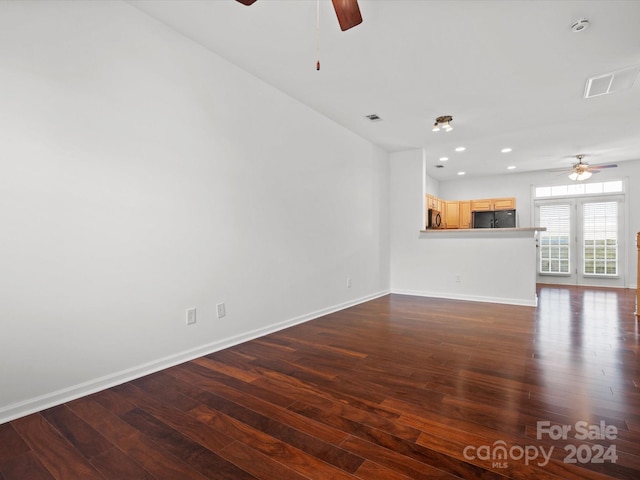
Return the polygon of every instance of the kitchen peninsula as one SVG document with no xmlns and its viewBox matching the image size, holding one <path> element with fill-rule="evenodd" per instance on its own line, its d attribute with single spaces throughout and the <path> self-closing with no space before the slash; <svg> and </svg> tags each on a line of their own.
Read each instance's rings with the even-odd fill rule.
<svg viewBox="0 0 640 480">
<path fill-rule="evenodd" d="M 408 231 L 394 238 L 410 248 L 395 251 L 394 272 L 403 272 L 393 277 L 393 293 L 528 306 L 536 306 L 537 237 L 540 227 L 501 228 L 471 228 L 472 211 L 515 210 L 515 198 L 451 201 L 443 200 L 428 194 L 422 210 L 426 217 L 418 231 Z M 440 228 L 429 228 L 429 213 L 441 208 L 445 210 L 444 221 Z"/>
<path fill-rule="evenodd" d="M 420 240 L 419 264 L 416 263 L 408 280 L 412 286 L 411 290 L 395 289 L 397 293 L 497 303 L 533 306 L 537 305 L 536 285 L 537 233 L 546 229 L 538 227 L 523 227 L 525 228 L 481 229 L 438 229 L 420 230 L 419 235 Z"/>
</svg>

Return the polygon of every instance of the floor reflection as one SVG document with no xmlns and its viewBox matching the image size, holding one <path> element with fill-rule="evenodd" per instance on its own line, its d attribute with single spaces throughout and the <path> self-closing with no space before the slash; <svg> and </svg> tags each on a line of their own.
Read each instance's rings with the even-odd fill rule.
<svg viewBox="0 0 640 480">
<path fill-rule="evenodd" d="M 637 373 L 637 358 L 638 337 L 635 317 L 627 311 L 621 312 L 621 305 L 628 302 L 629 291 L 622 289 L 541 286 L 538 293 L 539 299 L 534 354 L 539 384 L 544 387 L 538 395 L 547 402 L 568 408 L 578 419 L 588 419 L 595 406 L 618 405 L 638 396 L 633 378 Z"/>
</svg>

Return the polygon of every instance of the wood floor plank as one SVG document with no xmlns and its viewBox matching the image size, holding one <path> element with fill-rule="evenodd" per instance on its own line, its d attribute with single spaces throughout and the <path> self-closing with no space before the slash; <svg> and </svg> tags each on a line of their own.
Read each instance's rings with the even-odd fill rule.
<svg viewBox="0 0 640 480">
<path fill-rule="evenodd" d="M 356 437 L 350 436 L 342 443 L 342 447 L 361 456 L 366 459 L 381 465 L 393 471 L 406 475 L 415 480 L 448 479 L 461 478 L 438 468 L 424 463 L 375 443 Z"/>
<path fill-rule="evenodd" d="M 86 459 L 90 460 L 94 457 L 104 452 L 113 448 L 113 444 L 107 440 L 76 415 L 66 405 L 63 405 L 41 411 L 42 416 L 62 434 L 68 442 L 72 444 Z"/>
<path fill-rule="evenodd" d="M 227 480 L 251 480 L 256 478 L 228 461 L 160 421 L 143 410 L 137 408 L 121 416 L 124 420 L 169 452 L 181 459 L 208 478 L 217 478 Z"/>
<path fill-rule="evenodd" d="M 350 424 L 359 425 L 363 425 L 380 430 L 410 441 L 416 441 L 422 430 L 397 422 L 397 418 L 393 420 L 352 406 L 318 397 L 313 397 L 307 396 L 304 401 L 297 402 L 288 408 L 291 410 L 299 413 L 302 415 L 313 417 L 310 413 L 319 410 L 325 414 L 322 421 L 340 428 L 344 429 L 343 422 L 352 422 L 347 424 L 345 431 L 349 430 L 351 434 Z"/>
<path fill-rule="evenodd" d="M 259 375 L 251 370 L 241 369 L 234 366 L 224 364 L 212 358 L 203 357 L 193 360 L 193 363 L 225 374 L 236 379 L 249 383 L 259 378 Z"/>
<path fill-rule="evenodd" d="M 178 391 L 168 388 L 166 384 L 167 375 L 163 372 L 159 372 L 152 375 L 149 375 L 133 381 L 129 383 L 143 390 L 149 395 L 162 400 L 162 402 L 173 407 L 181 411 L 186 412 L 198 406 L 198 402 L 190 397 L 184 395 Z"/>
<path fill-rule="evenodd" d="M 115 447 L 98 455 L 91 460 L 92 465 L 108 480 L 155 480 L 156 477 L 153 476 L 137 463 L 128 455 Z"/>
<path fill-rule="evenodd" d="M 397 418 L 397 414 L 387 409 L 380 403 L 378 403 L 379 397 L 372 399 L 367 393 L 361 392 L 362 396 L 357 396 L 334 389 L 324 385 L 305 382 L 290 376 L 269 370 L 261 370 L 262 378 L 252 383 L 263 388 L 269 388 L 284 392 L 291 398 L 297 401 L 304 401 L 307 395 L 311 395 L 327 399 L 331 401 L 341 402 L 359 409 L 384 417 Z"/>
<path fill-rule="evenodd" d="M 207 406 L 204 405 L 193 410 L 192 413 L 200 420 L 225 433 L 252 448 L 276 460 L 291 469 L 310 478 L 344 480 L 352 479 L 353 476 L 334 466 L 320 460 L 282 441 L 277 439 Z"/>
<path fill-rule="evenodd" d="M 208 386 L 215 386 L 219 384 L 223 384 L 235 389 L 265 400 L 271 403 L 285 407 L 293 403 L 292 399 L 285 396 L 276 391 L 267 389 L 255 384 L 255 382 L 248 383 L 238 379 L 229 376 L 221 372 L 209 369 L 193 363 L 186 363 L 168 370 L 168 374 L 176 374 L 177 377 L 180 372 L 187 372 L 198 375 L 196 377 L 192 376 L 188 377 L 193 380 L 194 384 L 206 390 Z M 210 381 L 214 383 L 207 383 Z"/>
<path fill-rule="evenodd" d="M 271 457 L 240 442 L 236 442 L 226 447 L 219 452 L 220 456 L 233 463 L 258 478 L 264 479 L 269 478 L 285 480 L 305 480 L 309 477 L 302 475 L 278 462 Z"/>
<path fill-rule="evenodd" d="M 158 401 L 158 397 L 153 397 L 141 389 L 132 384 L 123 384 L 113 389 L 113 393 L 127 398 L 139 408 L 152 415 L 165 424 L 190 438 L 212 452 L 217 452 L 234 441 L 231 438 L 218 431 L 205 427 L 202 423 L 197 421 L 190 415 L 180 409 L 174 409 L 168 404 Z M 169 401 L 173 398 L 173 394 L 161 399 Z M 192 405 L 198 406 L 200 402 L 191 402 Z M 129 411 L 120 415 L 121 418 L 133 410 Z"/>
<path fill-rule="evenodd" d="M 305 416 L 296 413 L 290 409 L 286 409 L 268 402 L 262 399 L 219 383 L 215 383 L 215 390 L 216 394 L 249 409 L 264 415 L 281 423 L 305 433 L 312 435 L 329 443 L 337 445 L 346 437 L 346 433 L 312 420 Z M 170 379 L 165 379 L 165 383 L 184 390 L 185 391 L 189 390 L 191 395 L 196 398 L 203 393 L 203 391 L 187 387 L 174 377 Z M 214 385 L 213 381 L 210 386 Z"/>
<path fill-rule="evenodd" d="M 308 454 L 349 473 L 354 473 L 363 461 L 363 459 L 344 450 L 275 420 L 260 414 L 212 393 L 204 391 L 199 397 L 203 404 L 224 414 L 286 443 Z"/>
<path fill-rule="evenodd" d="M 38 459 L 35 454 L 31 452 L 27 452 L 17 456 L 6 459 L 0 463 L 0 475 L 5 480 L 56 480 L 42 464 Z"/>
<path fill-rule="evenodd" d="M 13 421 L 12 425 L 49 472 L 58 480 L 65 480 L 75 478 L 82 478 L 86 480 L 105 480 L 94 467 L 57 431 L 39 414 L 34 414 Z"/>
<path fill-rule="evenodd" d="M 411 480 L 411 477 L 382 466 L 367 459 L 359 468 L 356 472 L 355 476 L 363 480 L 370 479 L 400 480 Z"/>
<path fill-rule="evenodd" d="M 19 456 L 30 451 L 29 447 L 11 425 L 10 423 L 0 424 L 0 463 L 10 458 Z"/>
<path fill-rule="evenodd" d="M 71 407 L 74 412 L 110 441 L 133 460 L 159 480 L 187 479 L 192 480 L 206 480 L 206 476 L 198 472 L 182 460 L 163 448 L 117 416 L 93 400 L 88 398 L 74 401 Z"/>
</svg>

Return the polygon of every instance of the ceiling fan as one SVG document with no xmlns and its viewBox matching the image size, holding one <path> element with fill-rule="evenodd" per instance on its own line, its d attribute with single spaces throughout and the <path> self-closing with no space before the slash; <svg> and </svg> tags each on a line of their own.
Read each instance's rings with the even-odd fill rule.
<svg viewBox="0 0 640 480">
<path fill-rule="evenodd" d="M 332 0 L 333 5 L 336 13 L 341 30 L 345 31 L 362 23 L 362 17 L 357 0 Z M 252 5 L 257 0 L 235 0 L 242 4 L 248 6 Z"/>
<path fill-rule="evenodd" d="M 617 167 L 617 164 L 590 165 L 581 161 L 587 155 L 579 154 L 574 157 L 579 161 L 573 165 L 570 171 L 569 178 L 572 180 L 577 180 L 579 181 L 589 179 L 593 173 L 598 173 L 602 169 L 609 168 L 613 168 Z"/>
</svg>

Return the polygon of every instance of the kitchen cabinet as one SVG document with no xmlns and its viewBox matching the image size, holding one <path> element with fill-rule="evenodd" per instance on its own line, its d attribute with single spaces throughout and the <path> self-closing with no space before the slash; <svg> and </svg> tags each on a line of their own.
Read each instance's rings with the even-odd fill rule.
<svg viewBox="0 0 640 480">
<path fill-rule="evenodd" d="M 471 228 L 471 201 L 459 201 L 459 228 L 464 229 Z"/>
<path fill-rule="evenodd" d="M 460 228 L 460 201 L 444 201 L 444 216 L 445 228 L 450 229 L 455 229 Z"/>
<path fill-rule="evenodd" d="M 508 198 L 487 199 L 471 200 L 471 211 L 487 211 L 504 210 L 508 210 L 515 209 L 515 204 L 516 202 L 514 197 L 510 197 Z"/>
<path fill-rule="evenodd" d="M 515 209 L 515 198 L 512 197 L 508 198 L 493 199 L 493 210 L 508 210 Z"/>
<path fill-rule="evenodd" d="M 472 228 L 473 211 L 490 211 L 511 210 L 515 209 L 516 197 L 489 199 L 466 200 L 460 201 L 449 201 L 443 200 L 433 195 L 425 194 L 425 205 L 426 209 L 425 216 L 427 220 L 427 224 L 426 228 L 429 228 L 428 221 L 430 209 L 435 210 L 441 213 L 442 223 L 442 227 L 448 229 L 468 229 Z"/>
<path fill-rule="evenodd" d="M 493 203 L 491 199 L 483 199 L 481 200 L 471 200 L 470 202 L 471 210 L 474 211 L 488 211 L 493 210 Z"/>
<path fill-rule="evenodd" d="M 444 212 L 445 206 L 444 207 L 445 201 L 439 198 L 429 194 L 425 194 L 425 201 L 426 209 L 432 209 L 436 210 L 440 212 Z"/>
</svg>

